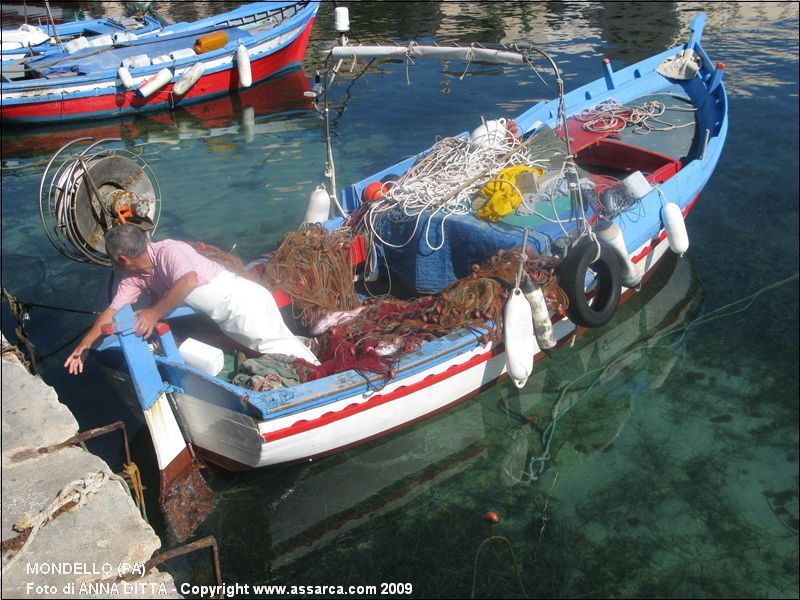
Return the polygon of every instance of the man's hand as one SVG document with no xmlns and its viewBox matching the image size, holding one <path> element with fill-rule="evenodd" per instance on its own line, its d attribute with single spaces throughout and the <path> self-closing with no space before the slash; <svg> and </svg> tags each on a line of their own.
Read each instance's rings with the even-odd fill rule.
<svg viewBox="0 0 800 600">
<path fill-rule="evenodd" d="M 84 362 L 91 346 L 81 343 L 73 351 L 65 362 L 64 367 L 68 368 L 70 374 L 78 374 L 83 372 Z"/>
<path fill-rule="evenodd" d="M 146 338 L 150 337 L 161 316 L 161 312 L 153 308 L 141 309 L 143 310 L 136 311 L 137 320 L 133 329 L 136 334 Z"/>
</svg>

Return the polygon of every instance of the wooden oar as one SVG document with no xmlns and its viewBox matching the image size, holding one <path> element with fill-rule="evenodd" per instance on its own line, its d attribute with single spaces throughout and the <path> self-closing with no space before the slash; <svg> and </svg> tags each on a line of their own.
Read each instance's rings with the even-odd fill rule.
<svg viewBox="0 0 800 600">
<path fill-rule="evenodd" d="M 151 350 L 145 340 L 134 333 L 133 329 L 136 319 L 130 306 L 126 305 L 114 315 L 113 329 L 106 333 L 115 333 L 120 343 L 140 405 L 143 411 L 156 453 L 161 480 L 159 497 L 161 506 L 169 525 L 180 542 L 186 539 L 203 520 L 214 506 L 213 495 L 199 471 L 199 465 L 182 433 L 169 401 L 167 387 L 161 377 Z M 156 327 L 156 334 L 166 355 L 171 358 L 180 357 L 168 325 L 161 323 Z"/>
</svg>

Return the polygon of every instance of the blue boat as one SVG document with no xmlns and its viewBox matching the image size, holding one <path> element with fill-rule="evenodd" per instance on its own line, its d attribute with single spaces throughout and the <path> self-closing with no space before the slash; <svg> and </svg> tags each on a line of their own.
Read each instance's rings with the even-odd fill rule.
<svg viewBox="0 0 800 600">
<path fill-rule="evenodd" d="M 686 253 L 689 239 L 684 220 L 712 175 L 723 149 L 728 127 L 728 104 L 722 79 L 724 66 L 711 60 L 700 43 L 706 16 L 693 19 L 688 42 L 615 72 L 606 60 L 597 80 L 517 115 L 473 124 L 474 131 L 454 136 L 344 188 L 339 194 L 317 190 L 306 220 L 322 222 L 331 235 L 357 234 L 355 247 L 366 249 L 367 259 L 360 276 L 376 285 L 391 278 L 413 294 L 428 293 L 423 331 L 440 317 L 442 291 L 452 296 L 459 285 L 498 279 L 482 276 L 501 264 L 511 265 L 512 275 L 490 299 L 504 314 L 477 308 L 459 315 L 467 325 L 388 352 L 393 367 L 387 374 L 348 369 L 304 383 L 263 391 L 245 388 L 188 364 L 178 347 L 187 334 L 231 353 L 219 335 L 203 335 L 186 308 L 173 313 L 149 344 L 132 333 L 134 314 L 128 306 L 117 313 L 98 352 L 102 363 L 127 371 L 154 438 L 160 467 L 166 479 L 189 462 L 188 444 L 209 461 L 236 470 L 311 460 L 404 428 L 449 408 L 506 376 L 520 387 L 540 359 L 552 351 L 570 352 L 569 342 L 576 335 L 607 325 L 618 307 L 644 285 L 665 253 Z M 443 47 L 410 45 L 389 47 L 337 46 L 330 51 L 330 63 L 355 58 L 431 57 L 525 65 L 535 57 L 544 56 L 561 81 L 559 69 L 542 50 L 534 48 Z M 451 150 L 449 144 L 460 152 L 494 151 L 497 160 L 432 195 L 418 186 L 428 168 Z M 339 215 L 328 220 L 324 199 L 331 198 Z M 273 280 L 273 285 L 291 294 L 287 283 Z M 407 199 L 415 193 L 424 200 L 414 205 Z"/>
<path fill-rule="evenodd" d="M 107 17 L 95 19 L 71 21 L 57 24 L 51 23 L 36 25 L 29 23 L 22 24 L 16 29 L 2 29 L 2 61 L 10 61 L 28 57 L 40 57 L 57 55 L 64 56 L 75 53 L 81 49 L 90 47 L 94 48 L 111 46 L 116 43 L 130 41 L 158 32 L 165 24 L 157 18 L 147 14 L 117 18 Z"/>
<path fill-rule="evenodd" d="M 3 62 L 3 84 L 0 96 L 0 120 L 4 123 L 46 123 L 101 118 L 162 110 L 210 99 L 253 84 L 298 67 L 303 58 L 319 5 L 318 1 L 300 0 L 293 2 L 253 2 L 224 13 L 189 23 L 177 23 L 140 37 L 124 36 L 115 41 L 112 36 L 97 36 L 112 40 L 112 44 L 90 45 L 86 38 L 70 52 Z"/>
</svg>

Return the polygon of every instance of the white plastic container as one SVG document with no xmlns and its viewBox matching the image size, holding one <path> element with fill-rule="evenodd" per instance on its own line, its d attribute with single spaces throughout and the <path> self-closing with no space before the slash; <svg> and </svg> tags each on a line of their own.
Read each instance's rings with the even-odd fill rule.
<svg viewBox="0 0 800 600">
<path fill-rule="evenodd" d="M 249 88 L 252 84 L 252 75 L 249 55 L 247 49 L 244 45 L 239 44 L 236 51 L 236 60 L 239 77 L 239 82 L 242 87 Z"/>
<path fill-rule="evenodd" d="M 623 185 L 626 190 L 633 197 L 638 200 L 650 192 L 653 188 L 640 171 L 636 171 L 627 176 L 623 181 Z"/>
<path fill-rule="evenodd" d="M 104 35 L 97 36 L 89 39 L 89 45 L 92 47 L 96 47 L 109 46 L 113 44 L 113 39 L 111 35 L 106 34 Z"/>
<path fill-rule="evenodd" d="M 193 338 L 187 338 L 179 347 L 179 351 L 185 362 L 189 365 L 211 376 L 216 376 L 222 369 L 224 365 L 224 355 L 221 349 L 211 346 Z"/>
<path fill-rule="evenodd" d="M 129 69 L 133 69 L 148 66 L 150 65 L 150 59 L 149 55 L 145 54 L 141 54 L 137 55 L 131 56 L 122 60 L 122 66 L 123 66 Z"/>
<path fill-rule="evenodd" d="M 114 33 L 112 37 L 114 43 L 122 43 L 135 40 L 139 37 L 135 33 L 124 31 Z"/>
<path fill-rule="evenodd" d="M 169 53 L 170 60 L 177 61 L 186 58 L 192 58 L 196 56 L 195 51 L 191 48 L 183 48 Z"/>
<path fill-rule="evenodd" d="M 65 44 L 64 48 L 67 54 L 72 54 L 89 47 L 89 41 L 85 37 L 81 36 L 70 41 Z"/>
<path fill-rule="evenodd" d="M 157 74 L 142 83 L 137 90 L 137 92 L 141 97 L 148 98 L 167 84 L 172 78 L 172 72 L 166 67 L 160 70 Z"/>
</svg>

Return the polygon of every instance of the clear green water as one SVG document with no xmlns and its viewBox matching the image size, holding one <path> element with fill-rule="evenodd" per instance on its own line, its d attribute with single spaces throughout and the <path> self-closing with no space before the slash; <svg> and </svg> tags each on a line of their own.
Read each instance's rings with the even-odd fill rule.
<svg viewBox="0 0 800 600">
<path fill-rule="evenodd" d="M 218 538 L 225 582 L 297 585 L 375 585 L 411 582 L 414 597 L 468 597 L 472 591 L 476 553 L 488 534 L 503 536 L 513 550 L 526 594 L 535 597 L 798 597 L 798 280 L 768 288 L 798 272 L 798 9 L 795 3 L 544 3 L 381 3 L 350 3 L 355 40 L 525 41 L 548 45 L 563 69 L 568 89 L 598 77 L 602 55 L 621 67 L 685 40 L 691 16 L 704 9 L 709 17 L 703 44 L 714 59 L 726 62 L 731 126 L 722 160 L 688 221 L 691 247 L 684 259 L 670 261 L 610 325 L 583 338 L 540 365 L 522 392 L 505 383 L 409 430 L 314 463 L 243 474 L 209 472 L 218 507 L 195 535 Z M 160 182 L 164 200 L 159 236 L 203 240 L 254 258 L 300 222 L 307 196 L 321 180 L 324 164 L 321 121 L 298 98 L 287 115 L 257 114 L 250 129 L 237 102 L 212 121 L 187 112 L 126 121 L 121 131 L 130 143 L 150 142 L 142 149 Z M 343 75 L 332 90 L 340 111 L 334 130 L 339 181 L 344 184 L 428 146 L 435 137 L 469 129 L 483 117 L 511 116 L 552 93 L 529 72 L 472 65 L 462 81 L 463 64 L 411 66 L 409 88 L 403 64 L 387 65 L 360 79 Z M 50 247 L 40 227 L 36 201 L 39 177 L 57 136 L 87 136 L 87 127 L 2 131 L 2 284 L 24 300 L 95 310 L 103 307 L 107 272 L 64 260 Z M 131 429 L 134 458 L 147 475 L 152 524 L 171 546 L 155 504 L 155 466 L 147 433 L 96 368 L 75 379 L 64 375 L 64 350 L 41 363 L 42 371 L 86 429 L 123 418 Z M 520 597 L 522 593 L 507 543 L 498 539 L 481 546 L 474 589 L 475 597 Z M 89 324 L 89 317 L 34 309 L 26 327 L 43 355 L 64 344 Z M 319 49 L 332 39 L 332 5 L 322 7 L 303 69 L 312 76 Z M 177 580 L 197 584 L 211 581 L 204 556 L 169 565 Z M 91 447 L 116 465 L 120 449 L 110 441 Z M 13 339 L 13 321 L 3 303 L 3 334 Z M 483 517 L 491 509 L 503 519 L 490 531 Z M 729 305 L 769 287 L 751 301 Z"/>
</svg>

